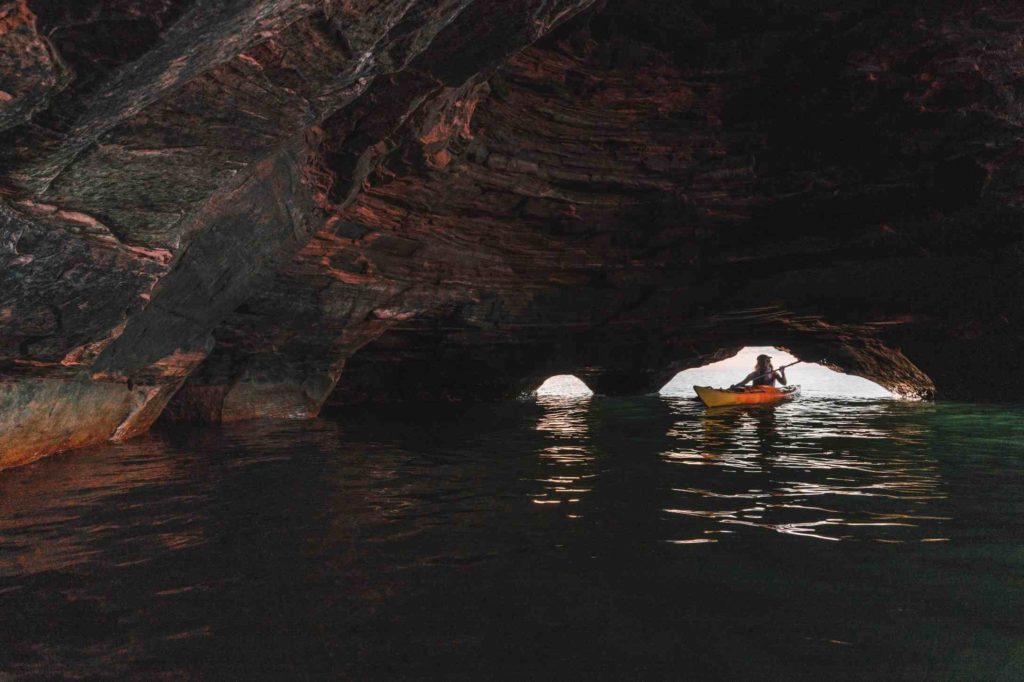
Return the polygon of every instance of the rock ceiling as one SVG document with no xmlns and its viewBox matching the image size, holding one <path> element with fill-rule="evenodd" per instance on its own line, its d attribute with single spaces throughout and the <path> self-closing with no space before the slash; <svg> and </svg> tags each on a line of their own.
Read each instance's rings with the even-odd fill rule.
<svg viewBox="0 0 1024 682">
<path fill-rule="evenodd" d="M 774 345 L 913 396 L 1018 401 L 1024 342 L 1023 142 L 1024 10 L 1017 2 L 776 2 L 525 0 L 21 0 L 0 2 L 0 468 L 63 449 L 143 433 L 157 418 L 206 421 L 315 416 L 327 402 L 490 399 L 530 390 L 554 373 L 575 373 L 601 394 L 653 392 L 680 370 L 727 356 L 743 345 Z"/>
</svg>

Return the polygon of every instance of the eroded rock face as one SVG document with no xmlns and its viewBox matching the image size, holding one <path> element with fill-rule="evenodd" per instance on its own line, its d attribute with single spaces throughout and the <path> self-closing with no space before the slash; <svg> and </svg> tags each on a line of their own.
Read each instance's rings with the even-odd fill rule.
<svg viewBox="0 0 1024 682">
<path fill-rule="evenodd" d="M 333 0 L 92 0 L 70 4 L 27 0 L 0 5 L 0 423 L 0 468 L 92 441 L 136 435 L 158 417 L 206 421 L 315 416 L 326 402 L 493 398 L 530 391 L 553 373 L 575 373 L 601 394 L 653 392 L 680 370 L 714 361 L 745 345 L 776 345 L 911 395 L 1015 401 L 1024 338 L 1019 100 L 1024 14 L 1016 3 L 756 3 L 735 7 L 706 2 L 552 0 Z"/>
</svg>

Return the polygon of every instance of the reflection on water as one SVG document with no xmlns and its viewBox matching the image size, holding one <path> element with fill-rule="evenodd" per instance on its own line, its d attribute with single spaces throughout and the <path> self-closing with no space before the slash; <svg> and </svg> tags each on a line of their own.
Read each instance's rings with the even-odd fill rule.
<svg viewBox="0 0 1024 682">
<path fill-rule="evenodd" d="M 591 490 L 590 486 L 594 478 L 592 446 L 589 442 L 587 419 L 591 397 L 576 397 L 540 396 L 537 402 L 546 408 L 535 428 L 551 443 L 540 449 L 541 476 L 538 480 L 543 486 L 543 491 L 534 495 L 533 502 L 537 504 L 572 504 L 580 502 L 582 497 Z M 573 507 L 567 513 L 568 518 L 579 518 L 578 508 Z"/>
<path fill-rule="evenodd" d="M 667 426 L 657 457 L 662 465 L 656 485 L 644 495 L 664 501 L 664 539 L 675 544 L 717 542 L 723 534 L 736 535 L 755 528 L 816 540 L 863 540 L 892 543 L 942 541 L 942 523 L 951 519 L 928 512 L 930 502 L 946 498 L 936 462 L 931 458 L 927 433 L 921 423 L 891 424 L 894 411 L 925 415 L 932 406 L 869 401 L 808 399 L 777 405 L 705 409 L 696 401 L 662 397 L 653 403 L 665 411 Z M 546 396 L 536 400 L 545 409 L 535 428 L 545 436 L 545 444 L 539 451 L 542 491 L 534 495 L 534 503 L 560 505 L 579 503 L 596 482 L 595 450 L 588 422 L 593 398 Z M 575 506 L 566 513 L 576 519 L 584 510 Z M 699 474 L 673 467 L 703 467 Z"/>
<path fill-rule="evenodd" d="M 804 399 L 776 406 L 707 410 L 691 399 L 654 396 L 636 399 L 544 396 L 535 402 L 354 413 L 302 423 L 264 423 L 159 433 L 149 439 L 62 455 L 0 475 L 0 680 L 70 678 L 131 679 L 580 679 L 795 679 L 1012 679 L 1020 670 L 1024 572 L 1024 410 L 886 401 Z"/>
<path fill-rule="evenodd" d="M 928 541 L 942 540 L 940 522 L 949 519 L 927 514 L 929 501 L 945 498 L 936 464 L 930 457 L 926 435 L 921 425 L 905 424 L 894 430 L 884 422 L 889 411 L 906 407 L 892 403 L 806 399 L 786 404 L 705 410 L 690 401 L 676 401 L 672 409 L 680 418 L 667 433 L 674 446 L 661 455 L 670 464 L 709 467 L 701 476 L 712 484 L 703 488 L 678 487 L 667 513 L 687 517 L 692 533 L 711 534 L 736 532 L 736 525 L 823 540 L 873 540 L 881 542 Z"/>
</svg>

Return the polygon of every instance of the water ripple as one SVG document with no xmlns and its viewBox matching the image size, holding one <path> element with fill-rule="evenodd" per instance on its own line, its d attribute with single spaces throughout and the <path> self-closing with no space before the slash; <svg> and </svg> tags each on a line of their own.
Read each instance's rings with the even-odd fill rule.
<svg viewBox="0 0 1024 682">
<path fill-rule="evenodd" d="M 710 411 L 692 400 L 668 397 L 623 399 L 547 397 L 528 403 L 360 412 L 302 423 L 254 423 L 214 429 L 173 429 L 143 440 L 67 453 L 0 475 L 0 679 L 120 679 L 417 679 L 486 679 L 501 669 L 532 678 L 573 678 L 592 670 L 617 679 L 636 678 L 633 661 L 651 661 L 650 676 L 702 666 L 697 677 L 746 680 L 764 677 L 766 659 L 776 660 L 780 679 L 799 669 L 812 679 L 834 679 L 837 666 L 876 679 L 913 678 L 925 669 L 944 679 L 994 679 L 1020 635 L 1021 538 L 1024 534 L 1024 413 L 1018 408 L 808 398 L 773 407 Z M 852 652 L 836 664 L 838 645 Z M 737 646 L 760 655 L 736 657 Z M 917 658 L 894 668 L 898 655 Z"/>
</svg>

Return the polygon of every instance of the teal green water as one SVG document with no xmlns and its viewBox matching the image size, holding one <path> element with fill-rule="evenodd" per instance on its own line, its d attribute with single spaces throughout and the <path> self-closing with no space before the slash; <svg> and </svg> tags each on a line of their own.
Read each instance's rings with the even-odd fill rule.
<svg viewBox="0 0 1024 682">
<path fill-rule="evenodd" d="M 0 475 L 0 679 L 825 679 L 1018 680 L 1024 670 L 1024 408 L 812 397 L 773 407 L 709 411 L 688 398 L 655 396 L 631 399 L 545 397 L 531 403 L 351 412 L 308 422 L 250 423 L 216 429 L 174 429 L 131 443 L 69 453 Z"/>
</svg>

